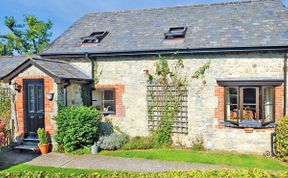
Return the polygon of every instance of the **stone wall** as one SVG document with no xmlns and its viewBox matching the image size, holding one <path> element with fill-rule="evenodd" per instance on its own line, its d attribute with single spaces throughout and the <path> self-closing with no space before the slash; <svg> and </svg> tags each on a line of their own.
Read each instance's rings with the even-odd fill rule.
<svg viewBox="0 0 288 178">
<path fill-rule="evenodd" d="M 246 133 L 244 129 L 238 128 L 229 128 L 225 127 L 219 128 L 218 120 L 214 115 L 219 103 L 219 97 L 216 96 L 215 91 L 218 86 L 216 80 L 218 78 L 256 77 L 279 78 L 283 78 L 283 54 L 277 53 L 233 53 L 235 54 L 199 55 L 182 55 L 178 57 L 184 60 L 185 69 L 189 76 L 202 65 L 210 60 L 211 62 L 211 67 L 206 74 L 206 85 L 203 85 L 201 80 L 193 79 L 189 80 L 188 113 L 188 121 L 189 133 L 185 135 L 176 134 L 173 136 L 175 143 L 191 146 L 193 139 L 201 134 L 203 135 L 206 148 L 214 150 L 223 150 L 245 152 L 253 152 L 262 153 L 267 150 L 270 150 L 270 135 L 274 129 L 262 129 L 260 130 L 254 129 L 252 133 Z M 149 134 L 147 116 L 146 89 L 146 79 L 144 76 L 143 69 L 146 65 L 150 69 L 154 69 L 155 57 L 117 57 L 97 58 L 99 69 L 103 71 L 99 84 L 103 85 L 116 84 L 125 85 L 125 90 L 122 96 L 122 101 L 125 108 L 125 117 L 121 116 L 111 116 L 114 123 L 127 133 L 132 136 Z M 84 70 L 89 67 L 82 64 L 78 66 Z M 219 119 L 222 120 L 224 115 L 219 112 Z"/>
<path fill-rule="evenodd" d="M 72 84 L 67 87 L 67 105 L 70 106 L 79 106 L 83 105 L 81 94 L 81 85 L 79 84 Z"/>
</svg>

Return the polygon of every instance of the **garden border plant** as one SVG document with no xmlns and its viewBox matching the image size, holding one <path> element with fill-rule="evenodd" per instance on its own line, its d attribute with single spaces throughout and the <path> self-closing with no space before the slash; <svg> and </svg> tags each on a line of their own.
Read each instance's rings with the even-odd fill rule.
<svg viewBox="0 0 288 178">
<path fill-rule="evenodd" d="M 90 107 L 80 106 L 70 106 L 68 107 L 64 107 L 60 110 L 55 118 L 57 126 L 56 134 L 55 135 L 55 139 L 58 145 L 58 151 L 60 152 L 64 151 L 65 152 L 72 152 L 79 149 L 82 149 L 88 146 L 91 146 L 95 140 L 97 129 L 98 131 L 98 125 L 101 120 L 101 115 L 99 111 Z"/>
<path fill-rule="evenodd" d="M 281 160 L 287 162 L 288 162 L 288 140 L 287 142 L 288 134 L 288 116 L 287 116 L 280 118 L 277 124 L 277 126 L 275 130 L 276 134 L 275 139 L 274 145 L 275 143 L 275 149 L 276 157 Z"/>
<path fill-rule="evenodd" d="M 183 70 L 185 66 L 182 59 L 175 59 L 178 55 L 177 51 L 169 60 L 177 60 L 172 65 L 168 63 L 168 59 L 164 56 L 159 55 L 158 60 L 155 64 L 155 73 L 150 73 L 149 70 L 145 70 L 145 76 L 147 77 L 147 81 L 148 85 L 154 84 L 157 85 L 162 85 L 164 90 L 161 92 L 163 102 L 161 104 L 162 109 L 162 113 L 160 116 L 160 120 L 157 129 L 153 131 L 152 137 L 153 141 L 155 147 L 159 147 L 171 144 L 171 135 L 174 121 L 180 111 L 181 105 L 181 98 L 186 94 L 185 90 L 180 89 L 189 85 L 188 76 Z M 205 73 L 210 67 L 210 60 L 202 66 L 192 74 L 192 78 L 201 79 L 203 80 L 203 84 L 206 84 L 205 77 Z M 154 106 L 150 105 L 148 108 L 148 119 L 153 119 L 153 112 Z M 154 92 L 149 91 L 148 95 L 157 103 L 157 97 L 155 97 Z M 175 87 L 176 93 L 169 89 L 171 86 Z"/>
</svg>

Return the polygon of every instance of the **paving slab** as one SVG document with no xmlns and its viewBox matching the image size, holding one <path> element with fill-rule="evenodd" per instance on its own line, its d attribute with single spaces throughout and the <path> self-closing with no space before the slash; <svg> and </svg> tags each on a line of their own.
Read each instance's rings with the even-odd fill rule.
<svg viewBox="0 0 288 178">
<path fill-rule="evenodd" d="M 23 152 L 15 151 L 3 151 L 5 152 L 0 152 L 0 170 L 7 167 L 18 164 L 24 163 L 32 160 L 39 156 L 39 155 L 40 154 L 29 151 L 21 151 Z"/>
<path fill-rule="evenodd" d="M 76 156 L 63 154 L 55 153 L 50 153 L 45 155 L 44 155 L 37 157 L 37 158 L 27 162 L 25 163 L 28 164 L 39 166 L 48 166 L 57 167 L 61 167 L 66 164 L 73 160 L 75 161 L 77 160 L 73 158 Z"/>
<path fill-rule="evenodd" d="M 91 155 L 70 155 L 58 153 L 49 153 L 49 154 L 38 157 L 24 164 L 40 166 L 47 166 L 67 168 L 95 169 L 116 170 L 120 171 L 139 172 L 158 172 L 176 170 L 183 170 L 181 171 L 196 169 L 200 170 L 211 169 L 221 169 L 234 168 L 229 166 L 216 165 L 202 164 L 196 164 L 180 162 L 151 160 L 134 158 L 124 158 L 107 156 Z"/>
</svg>

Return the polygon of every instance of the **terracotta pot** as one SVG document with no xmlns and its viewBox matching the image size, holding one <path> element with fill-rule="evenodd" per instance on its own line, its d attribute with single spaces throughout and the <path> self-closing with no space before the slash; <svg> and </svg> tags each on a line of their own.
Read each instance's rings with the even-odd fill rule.
<svg viewBox="0 0 288 178">
<path fill-rule="evenodd" d="M 42 155 L 47 154 L 49 151 L 49 144 L 38 144 L 38 146 Z"/>
</svg>

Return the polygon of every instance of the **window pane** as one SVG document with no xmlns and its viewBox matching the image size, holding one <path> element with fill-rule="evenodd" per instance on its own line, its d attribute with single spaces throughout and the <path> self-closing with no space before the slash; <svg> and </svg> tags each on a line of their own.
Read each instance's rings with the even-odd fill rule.
<svg viewBox="0 0 288 178">
<path fill-rule="evenodd" d="M 114 90 L 105 90 L 104 93 L 104 100 L 114 100 Z"/>
<path fill-rule="evenodd" d="M 248 121 L 252 121 L 256 120 L 257 115 L 256 112 L 256 93 L 256 88 L 243 88 L 243 116 L 242 120 Z"/>
<path fill-rule="evenodd" d="M 264 102 L 263 100 L 264 109 L 263 116 L 264 114 L 263 121 L 264 122 L 270 122 L 274 120 L 274 103 L 273 99 L 274 95 L 274 88 L 270 87 L 266 87 L 268 88 L 264 88 Z"/>
<path fill-rule="evenodd" d="M 237 88 L 227 88 L 226 91 L 226 117 L 227 121 L 232 121 L 236 122 L 238 117 L 238 92 Z"/>
<path fill-rule="evenodd" d="M 104 101 L 104 107 L 103 111 L 108 111 L 115 112 L 115 105 L 114 101 Z"/>
<path fill-rule="evenodd" d="M 252 104 L 254 104 L 252 105 L 256 104 L 256 89 L 254 88 L 244 88 L 243 91 L 243 104 L 248 104 L 246 105 Z"/>
<path fill-rule="evenodd" d="M 271 87 L 266 87 L 268 88 L 264 88 L 264 102 L 265 106 L 267 104 L 274 104 L 273 101 L 274 89 Z"/>
</svg>

